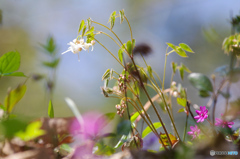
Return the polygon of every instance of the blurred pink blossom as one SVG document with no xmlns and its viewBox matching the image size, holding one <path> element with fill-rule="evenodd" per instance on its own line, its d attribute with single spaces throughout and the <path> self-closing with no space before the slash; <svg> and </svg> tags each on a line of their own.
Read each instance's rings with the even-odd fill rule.
<svg viewBox="0 0 240 159">
<path fill-rule="evenodd" d="M 208 108 L 207 110 L 205 106 L 200 106 L 200 110 L 196 110 L 196 112 L 198 115 L 193 118 L 198 119 L 197 122 L 203 122 L 205 118 L 206 119 L 208 116 L 207 112 L 208 114 Z"/>
</svg>

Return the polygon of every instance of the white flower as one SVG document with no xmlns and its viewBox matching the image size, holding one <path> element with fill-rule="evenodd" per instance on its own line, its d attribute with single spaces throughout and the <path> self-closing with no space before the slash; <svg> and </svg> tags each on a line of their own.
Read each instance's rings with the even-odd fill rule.
<svg viewBox="0 0 240 159">
<path fill-rule="evenodd" d="M 80 51 L 85 50 L 85 51 L 88 50 L 89 52 L 89 47 L 92 46 L 92 50 L 90 51 L 93 51 L 93 46 L 95 43 L 94 39 L 93 41 L 92 39 L 91 43 L 86 43 L 85 44 L 84 39 L 79 39 L 81 40 L 74 39 L 73 42 L 69 42 L 68 45 L 70 45 L 70 46 L 67 51 L 66 51 L 61 54 L 64 54 L 70 51 L 75 54 L 78 54 L 78 59 L 80 62 L 79 53 Z"/>
</svg>

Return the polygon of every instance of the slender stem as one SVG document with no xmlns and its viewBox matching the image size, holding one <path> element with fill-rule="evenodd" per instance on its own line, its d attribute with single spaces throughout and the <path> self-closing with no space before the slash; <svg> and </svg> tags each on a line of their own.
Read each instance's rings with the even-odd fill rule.
<svg viewBox="0 0 240 159">
<path fill-rule="evenodd" d="M 133 40 L 133 38 L 131 26 L 126 16 L 124 14 L 124 17 L 126 20 L 128 24 L 130 30 L 131 36 L 131 40 Z"/>
<path fill-rule="evenodd" d="M 101 43 L 95 38 L 94 37 L 95 41 L 96 41 L 104 48 L 114 57 L 123 68 L 125 68 L 123 64 L 117 59 L 115 55 L 112 55 L 114 54 L 110 51 Z"/>
<path fill-rule="evenodd" d="M 157 73 L 153 70 L 152 70 L 154 74 L 155 74 L 158 79 L 160 83 L 161 86 L 162 84 L 162 82 L 160 78 Z"/>
<path fill-rule="evenodd" d="M 188 121 L 188 116 L 190 115 L 186 114 L 186 118 L 184 131 L 183 136 L 183 141 L 184 143 L 185 139 L 187 129 Z"/>
<path fill-rule="evenodd" d="M 166 68 L 167 58 L 168 54 L 166 54 L 165 57 L 164 72 L 163 76 L 162 89 L 163 90 L 164 90 L 165 78 Z"/>
</svg>

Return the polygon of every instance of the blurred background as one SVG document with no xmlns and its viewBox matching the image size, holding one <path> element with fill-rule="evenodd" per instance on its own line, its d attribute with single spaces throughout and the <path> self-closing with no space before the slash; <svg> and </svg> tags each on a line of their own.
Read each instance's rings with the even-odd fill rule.
<svg viewBox="0 0 240 159">
<path fill-rule="evenodd" d="M 48 37 L 53 36 L 57 45 L 57 52 L 61 60 L 56 73 L 56 82 L 53 101 L 55 116 L 62 117 L 73 116 L 73 114 L 64 101 L 64 97 L 69 97 L 75 101 L 81 113 L 88 111 L 116 112 L 115 106 L 120 101 L 106 98 L 102 95 L 100 87 L 103 86 L 102 75 L 109 67 L 119 71 L 121 70 L 120 66 L 115 61 L 100 45 L 96 44 L 93 51 L 87 52 L 80 52 L 80 61 L 79 63 L 77 55 L 70 53 L 62 55 L 60 54 L 68 49 L 67 43 L 76 38 L 80 21 L 90 17 L 94 20 L 107 25 L 109 16 L 113 11 L 117 11 L 124 9 L 133 29 L 133 35 L 137 43 L 147 43 L 152 47 L 153 53 L 145 58 L 147 61 L 162 78 L 166 45 L 166 41 L 177 45 L 180 43 L 187 43 L 195 52 L 195 54 L 188 53 L 189 58 L 182 58 L 175 54 L 171 54 L 168 58 L 166 77 L 166 87 L 170 86 L 171 66 L 171 62 L 184 63 L 193 72 L 201 72 L 209 76 L 214 72 L 215 68 L 229 63 L 229 57 L 223 53 L 221 46 L 223 39 L 230 34 L 231 25 L 230 24 L 231 14 L 235 15 L 240 13 L 240 0 L 220 0 L 197 0 L 193 1 L 189 0 L 138 0 L 92 0 L 86 1 L 78 0 L 64 1 L 66 0 L 51 1 L 47 0 L 35 1 L 27 0 L 23 1 L 11 0 L 6 1 L 0 0 L 0 9 L 2 12 L 2 19 L 0 27 L 0 55 L 10 51 L 17 50 L 21 55 L 21 66 L 19 70 L 23 72 L 27 75 L 34 73 L 49 74 L 48 69 L 42 65 L 42 61 L 49 59 L 41 48 L 39 44 L 45 44 Z M 45 87 L 47 82 L 43 81 L 37 82 L 28 79 L 27 84 L 28 89 L 25 96 L 17 105 L 14 110 L 14 114 L 22 114 L 34 118 L 47 116 L 47 112 L 48 102 Z M 20 83 L 25 81 L 25 78 L 17 77 L 3 77 L 0 82 L 0 102 L 3 102 L 9 87 L 15 88 Z M 199 98 L 197 90 L 190 85 L 186 74 L 183 84 L 187 89 L 189 98 L 193 104 L 206 105 L 207 99 Z M 120 36 L 120 38 L 125 42 L 130 39 L 130 33 L 126 22 L 120 25 L 118 18 L 113 30 Z M 99 35 L 98 39 L 110 50 L 117 55 L 118 47 L 113 42 L 103 35 Z M 184 113 L 176 114 L 177 127 L 182 128 L 185 122 Z M 181 81 L 178 73 L 174 79 L 177 83 Z M 166 125 L 169 122 L 169 118 L 164 116 Z M 137 58 L 137 64 L 144 64 L 141 60 Z M 104 29 L 97 25 L 96 30 Z M 181 107 L 176 105 L 175 112 Z M 151 116 L 155 121 L 155 115 Z"/>
</svg>

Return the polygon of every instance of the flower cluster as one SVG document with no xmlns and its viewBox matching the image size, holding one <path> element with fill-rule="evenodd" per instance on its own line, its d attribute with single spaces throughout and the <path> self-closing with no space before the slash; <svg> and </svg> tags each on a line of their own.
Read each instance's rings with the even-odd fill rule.
<svg viewBox="0 0 240 159">
<path fill-rule="evenodd" d="M 121 117 L 122 117 L 125 111 L 125 110 L 127 107 L 126 103 L 123 101 L 122 100 L 121 104 L 118 104 L 115 106 L 117 110 L 117 114 Z"/>
<path fill-rule="evenodd" d="M 118 81 L 119 90 L 122 92 L 124 92 L 127 88 L 126 84 L 124 83 L 130 82 L 130 77 L 132 76 L 128 75 L 126 78 L 126 75 L 124 75 L 120 74 L 120 78 L 119 76 Z"/>
<path fill-rule="evenodd" d="M 74 54 L 78 54 L 78 59 L 80 62 L 79 53 L 80 51 L 84 50 L 84 51 L 88 50 L 89 52 L 89 49 L 92 45 L 92 50 L 90 51 L 93 51 L 93 46 L 95 43 L 94 39 L 93 41 L 92 39 L 91 43 L 88 43 L 84 42 L 84 39 L 79 39 L 81 40 L 74 39 L 73 41 L 68 43 L 69 46 L 70 44 L 70 46 L 67 51 L 66 51 L 61 54 L 64 54 L 70 51 Z"/>
</svg>

